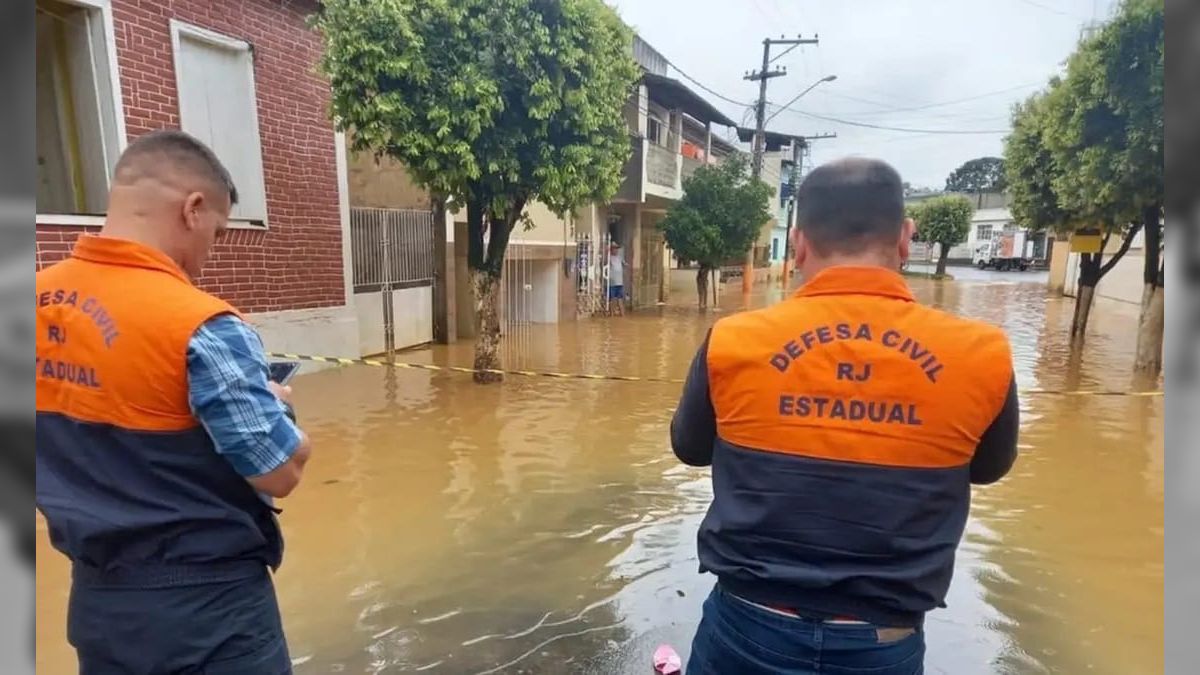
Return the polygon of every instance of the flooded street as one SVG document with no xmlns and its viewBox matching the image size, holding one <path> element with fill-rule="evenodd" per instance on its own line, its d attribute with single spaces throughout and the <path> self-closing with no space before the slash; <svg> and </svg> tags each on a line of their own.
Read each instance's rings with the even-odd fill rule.
<svg viewBox="0 0 1200 675">
<path fill-rule="evenodd" d="M 511 377 L 503 386 L 477 387 L 468 376 L 354 366 L 299 377 L 294 383 L 297 412 L 315 447 L 302 488 L 282 505 L 287 549 L 277 582 L 297 673 L 647 673 L 653 647 L 669 641 L 685 655 L 712 577 L 697 575 L 695 534 L 710 497 L 708 472 L 681 466 L 670 452 L 667 430 L 679 385 Z M 928 673 L 1150 673 L 1162 671 L 1163 406 L 1160 398 L 1025 396 L 1022 400 L 1021 456 L 1012 474 L 998 485 L 977 490 L 947 607 L 930 615 Z M 1094 311 L 1086 348 L 1075 355 L 1067 347 L 1072 301 L 1048 296 L 1039 276 L 996 277 L 967 270 L 957 282 L 910 281 L 922 302 L 1001 325 L 1012 339 L 1021 387 L 1129 389 L 1138 307 L 1101 300 Z M 523 328 L 506 337 L 506 367 L 680 378 L 714 316 L 681 306 L 623 317 Z M 38 527 L 37 662 L 39 673 L 71 673 L 76 667 L 64 633 L 68 567 Z M 470 344 L 403 354 L 403 360 L 469 366 Z M 737 296 L 726 296 L 723 307 L 737 307 Z"/>
</svg>

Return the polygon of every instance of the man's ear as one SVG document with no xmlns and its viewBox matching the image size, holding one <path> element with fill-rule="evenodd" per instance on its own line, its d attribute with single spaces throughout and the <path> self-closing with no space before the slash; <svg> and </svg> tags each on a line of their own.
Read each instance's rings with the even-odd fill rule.
<svg viewBox="0 0 1200 675">
<path fill-rule="evenodd" d="M 898 252 L 902 261 L 908 261 L 911 251 L 911 244 L 916 233 L 916 227 L 915 222 L 912 218 L 907 218 L 902 222 L 901 237 L 898 246 Z"/>
<path fill-rule="evenodd" d="M 800 228 L 796 228 L 793 232 L 793 248 L 796 268 L 799 268 L 805 261 L 809 254 L 810 245 Z"/>
<path fill-rule="evenodd" d="M 188 194 L 183 202 L 182 211 L 182 218 L 188 229 L 194 230 L 200 227 L 200 217 L 201 213 L 206 206 L 203 193 L 196 191 Z"/>
</svg>

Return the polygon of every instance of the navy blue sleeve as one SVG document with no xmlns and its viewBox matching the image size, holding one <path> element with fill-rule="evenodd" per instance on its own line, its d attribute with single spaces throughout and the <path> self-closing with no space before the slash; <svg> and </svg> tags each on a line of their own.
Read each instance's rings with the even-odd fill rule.
<svg viewBox="0 0 1200 675">
<path fill-rule="evenodd" d="M 711 465 L 713 450 L 716 439 L 716 423 L 715 412 L 710 395 L 707 361 L 710 332 L 706 336 L 693 360 L 685 382 L 680 402 L 671 423 L 670 433 L 673 452 L 683 463 L 698 467 Z"/>
<path fill-rule="evenodd" d="M 1017 446 L 1019 427 L 1019 403 L 1015 377 L 1011 380 L 1007 398 L 999 414 L 982 436 L 970 465 L 970 481 L 974 484 L 989 484 L 998 481 L 1007 474 L 1015 462 L 1018 452 Z"/>
</svg>

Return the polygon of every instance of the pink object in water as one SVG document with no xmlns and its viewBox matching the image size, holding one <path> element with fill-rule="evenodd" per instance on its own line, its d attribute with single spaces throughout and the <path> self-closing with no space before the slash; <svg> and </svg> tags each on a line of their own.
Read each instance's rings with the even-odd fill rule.
<svg viewBox="0 0 1200 675">
<path fill-rule="evenodd" d="M 656 649 L 653 658 L 654 672 L 659 675 L 680 675 L 682 672 L 682 662 L 681 658 L 671 646 L 663 644 Z"/>
</svg>

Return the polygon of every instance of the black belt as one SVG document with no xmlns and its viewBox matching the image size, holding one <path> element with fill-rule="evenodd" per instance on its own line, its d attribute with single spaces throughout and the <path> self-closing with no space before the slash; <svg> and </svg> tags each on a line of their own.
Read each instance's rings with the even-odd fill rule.
<svg viewBox="0 0 1200 675">
<path fill-rule="evenodd" d="M 189 565 L 157 564 L 104 570 L 80 563 L 72 565 L 72 578 L 75 583 L 87 586 L 128 588 L 133 589 L 153 589 L 243 580 L 265 573 L 267 565 L 259 560 L 238 560 Z"/>
</svg>

